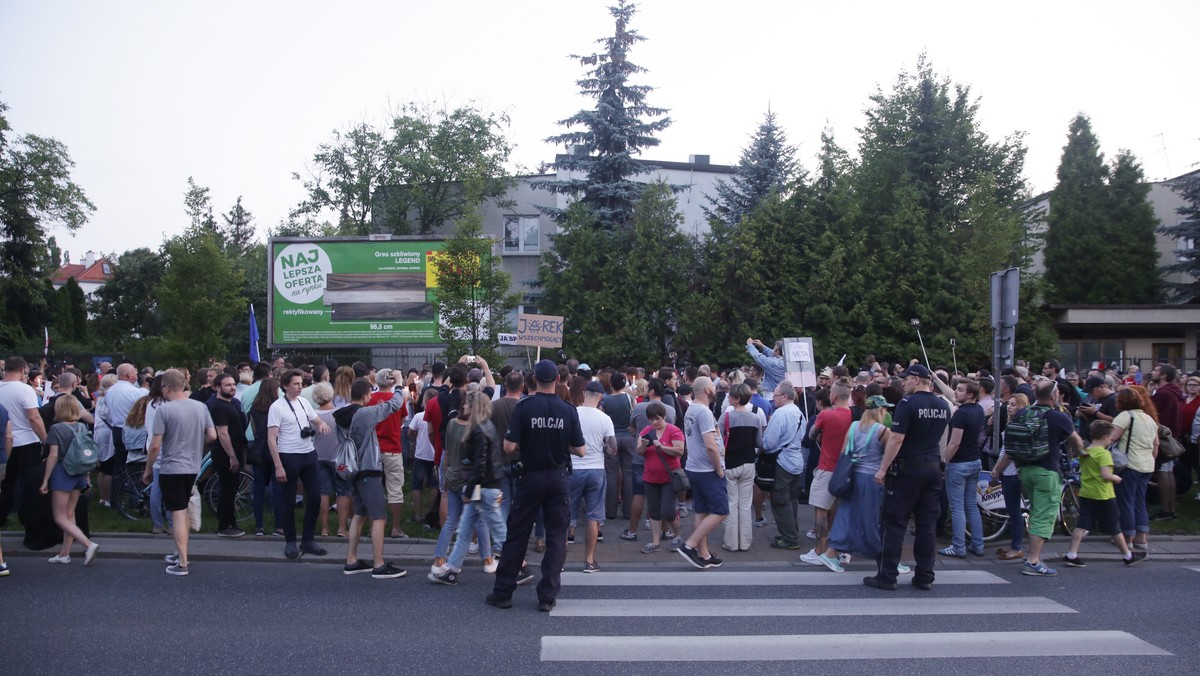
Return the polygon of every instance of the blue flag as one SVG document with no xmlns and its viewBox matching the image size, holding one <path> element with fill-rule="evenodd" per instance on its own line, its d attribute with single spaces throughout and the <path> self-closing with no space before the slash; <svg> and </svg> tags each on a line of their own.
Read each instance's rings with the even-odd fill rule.
<svg viewBox="0 0 1200 676">
<path fill-rule="evenodd" d="M 259 335 L 254 312 L 253 305 L 250 305 L 249 328 L 249 336 L 250 344 L 249 351 L 250 359 L 252 363 L 260 361 L 259 344 Z"/>
</svg>

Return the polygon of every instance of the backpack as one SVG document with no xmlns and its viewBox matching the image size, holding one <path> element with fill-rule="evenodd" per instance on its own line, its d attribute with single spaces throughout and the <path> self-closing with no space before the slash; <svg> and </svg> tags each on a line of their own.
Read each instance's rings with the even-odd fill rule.
<svg viewBox="0 0 1200 676">
<path fill-rule="evenodd" d="M 1017 415 L 1009 420 L 1005 433 L 1005 451 L 1008 457 L 1019 465 L 1035 463 L 1045 458 L 1049 453 L 1049 431 L 1046 415 L 1050 409 L 1048 407 L 1033 405 L 1024 409 Z"/>
<path fill-rule="evenodd" d="M 359 471 L 358 448 L 350 433 L 350 429 L 337 426 L 337 433 L 338 443 L 334 462 L 336 474 L 344 480 L 352 481 Z"/>
<path fill-rule="evenodd" d="M 88 474 L 99 465 L 99 452 L 96 444 L 85 425 L 77 423 L 72 428 L 73 434 L 72 441 L 62 458 L 61 462 L 66 473 L 71 476 L 80 476 Z"/>
</svg>

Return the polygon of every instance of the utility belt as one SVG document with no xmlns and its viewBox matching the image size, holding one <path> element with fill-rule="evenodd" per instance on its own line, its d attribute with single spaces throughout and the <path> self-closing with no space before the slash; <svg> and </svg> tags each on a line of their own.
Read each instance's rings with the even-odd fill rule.
<svg viewBox="0 0 1200 676">
<path fill-rule="evenodd" d="M 940 470 L 944 468 L 944 464 L 941 459 L 940 454 L 931 454 L 906 458 L 896 458 L 890 466 L 888 472 L 889 475 L 896 476 L 915 471 Z"/>
</svg>

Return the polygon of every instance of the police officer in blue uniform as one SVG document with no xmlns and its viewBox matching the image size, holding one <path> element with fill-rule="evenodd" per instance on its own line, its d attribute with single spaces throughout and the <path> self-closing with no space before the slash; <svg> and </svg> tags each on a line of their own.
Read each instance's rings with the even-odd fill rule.
<svg viewBox="0 0 1200 676">
<path fill-rule="evenodd" d="M 877 575 L 862 580 L 867 587 L 896 591 L 898 570 L 905 532 L 911 516 L 915 518 L 916 526 L 914 553 L 916 564 L 912 585 L 921 590 L 931 590 L 933 581 L 936 547 L 936 522 L 939 514 L 944 472 L 940 454 L 940 445 L 951 415 L 950 405 L 932 392 L 932 373 L 924 366 L 915 362 L 903 374 L 906 397 L 896 405 L 891 430 L 880 469 L 874 479 L 886 487 L 881 519 L 882 548 Z"/>
<path fill-rule="evenodd" d="M 547 612 L 553 609 L 560 586 L 560 576 L 566 558 L 566 538 L 569 519 L 569 488 L 570 454 L 583 457 L 585 444 L 576 408 L 554 394 L 559 371 L 552 361 L 545 359 L 534 365 L 537 393 L 520 401 L 513 410 L 504 443 L 504 450 L 508 455 L 520 454 L 513 505 L 508 520 L 508 532 L 497 571 L 493 591 L 485 600 L 488 604 L 502 608 L 511 608 L 511 597 L 515 590 L 537 512 L 543 509 L 546 531 L 546 550 L 541 563 L 542 576 L 537 586 L 539 610 Z"/>
</svg>

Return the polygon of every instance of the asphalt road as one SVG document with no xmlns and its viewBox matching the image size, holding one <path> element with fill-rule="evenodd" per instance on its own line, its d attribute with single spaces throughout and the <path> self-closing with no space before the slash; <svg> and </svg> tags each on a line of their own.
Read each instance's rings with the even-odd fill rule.
<svg viewBox="0 0 1200 676">
<path fill-rule="evenodd" d="M 905 585 L 891 594 L 862 587 L 862 565 L 839 576 L 819 569 L 777 568 L 786 577 L 769 579 L 769 569 L 696 571 L 683 565 L 651 584 L 638 570 L 607 571 L 565 584 L 555 614 L 538 613 L 533 588 L 520 587 L 510 611 L 483 605 L 492 578 L 471 567 L 457 589 L 435 586 L 424 580 L 425 567 L 397 580 L 374 580 L 365 575 L 343 576 L 337 566 L 298 563 L 194 563 L 192 576 L 177 579 L 163 574 L 163 564 L 145 560 L 98 560 L 93 567 L 51 565 L 38 558 L 12 558 L 13 575 L 0 579 L 0 670 L 4 673 L 311 673 L 364 672 L 438 674 L 488 672 L 496 674 L 561 673 L 791 673 L 833 669 L 843 673 L 1193 673 L 1200 660 L 1195 621 L 1200 575 L 1196 565 L 1153 561 L 1131 569 L 1109 562 L 1063 571 L 1053 580 L 1022 577 L 1017 566 L 966 572 L 987 583 L 957 585 L 948 574 L 927 594 Z M 720 603 L 727 617 L 656 616 L 674 602 L 699 599 L 701 616 Z M 1090 636 L 1116 653 L 1126 641 L 1171 655 L 1094 655 L 1095 647 L 1080 647 Z M 881 657 L 881 653 L 922 654 L 918 635 L 940 650 L 971 655 L 945 658 Z M 762 581 L 738 586 L 696 584 L 716 572 Z M 906 604 L 951 604 L 960 610 L 926 616 L 903 610 Z M 1013 631 L 1052 637 L 1040 657 L 1017 657 L 1038 642 Z M 977 657 L 1004 642 L 1016 642 L 1012 657 Z M 780 646 L 788 646 L 802 661 L 769 661 Z M 814 661 L 811 657 L 827 652 L 847 659 Z M 770 636 L 757 646 L 737 637 Z M 842 647 L 837 639 L 848 634 L 860 635 Z M 648 651 L 652 661 L 626 661 Z M 595 659 L 572 661 L 584 656 L 581 640 Z M 1126 632 L 1114 640 L 1098 631 Z M 1023 612 L 1035 606 L 1049 608 L 1041 613 Z"/>
</svg>

